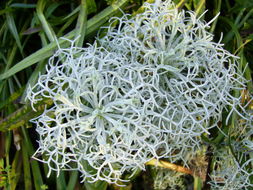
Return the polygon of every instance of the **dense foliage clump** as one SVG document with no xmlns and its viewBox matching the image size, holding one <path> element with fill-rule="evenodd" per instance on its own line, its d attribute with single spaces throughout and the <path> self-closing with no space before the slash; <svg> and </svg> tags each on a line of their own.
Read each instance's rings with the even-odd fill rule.
<svg viewBox="0 0 253 190">
<path fill-rule="evenodd" d="M 252 126 L 251 120 L 252 116 L 247 112 L 246 107 L 241 105 L 241 98 L 233 94 L 234 90 L 244 90 L 246 81 L 238 69 L 237 57 L 224 50 L 222 44 L 213 42 L 213 35 L 207 31 L 211 22 L 207 24 L 193 12 L 178 11 L 170 0 L 164 1 L 157 0 L 152 4 L 144 4 L 144 12 L 130 19 L 128 15 L 113 19 L 112 25 L 108 27 L 107 35 L 85 48 L 75 47 L 75 40 L 70 42 L 70 48 L 60 48 L 49 60 L 45 74 L 40 75 L 37 84 L 30 88 L 27 98 L 34 104 L 43 97 L 49 98 L 54 101 L 53 107 L 46 108 L 43 114 L 33 120 L 36 124 L 36 129 L 40 136 L 39 145 L 34 157 L 48 164 L 50 171 L 55 169 L 58 173 L 62 169 L 81 171 L 84 180 L 92 181 L 103 180 L 113 184 L 124 180 L 120 177 L 127 172 L 133 174 L 139 169 L 145 170 L 145 164 L 152 159 L 158 159 L 165 158 L 172 163 L 181 162 L 187 166 L 191 160 L 189 154 L 193 154 L 203 146 L 201 136 L 210 134 L 210 129 L 219 128 L 223 112 L 227 111 L 226 124 L 230 120 L 231 116 L 236 113 L 240 117 L 247 129 Z M 223 176 L 224 172 L 218 165 L 211 176 L 213 181 L 211 185 L 216 188 L 219 184 L 218 178 L 223 183 L 223 187 L 233 181 L 233 177 Z M 248 178 L 251 174 L 242 169 L 239 163 L 233 165 L 238 182 L 242 187 L 251 186 Z M 216 163 L 236 162 L 236 158 L 220 160 Z M 248 138 L 245 142 L 247 147 L 251 147 L 252 141 Z M 115 21 L 119 24 L 117 28 L 112 27 Z M 251 133 L 245 132 L 244 137 L 249 137 Z M 238 172 L 242 172 L 243 177 L 238 178 Z M 40 154 L 44 155 L 43 159 L 37 158 Z"/>
</svg>

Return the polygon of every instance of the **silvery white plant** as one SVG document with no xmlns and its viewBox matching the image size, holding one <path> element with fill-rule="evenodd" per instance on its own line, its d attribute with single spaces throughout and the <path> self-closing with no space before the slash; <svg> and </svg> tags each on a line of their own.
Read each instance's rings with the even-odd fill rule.
<svg viewBox="0 0 253 190">
<path fill-rule="evenodd" d="M 174 145 L 170 142 L 177 142 L 182 152 L 186 149 L 196 148 L 199 144 L 199 136 L 204 133 L 208 133 L 209 128 L 216 127 L 221 118 L 221 114 L 224 110 L 229 111 L 227 118 L 227 123 L 230 118 L 232 113 L 235 112 L 241 117 L 248 121 L 249 115 L 245 112 L 245 108 L 239 104 L 241 99 L 230 94 L 234 91 L 244 89 L 245 80 L 237 67 L 237 58 L 222 48 L 223 44 L 212 42 L 214 36 L 207 31 L 211 22 L 207 23 L 201 21 L 201 15 L 198 19 L 194 12 L 190 12 L 178 11 L 172 1 L 164 1 L 158 0 L 153 4 L 145 4 L 145 12 L 129 20 L 127 16 L 114 19 L 119 23 L 119 27 L 115 29 L 111 27 L 108 28 L 109 32 L 104 38 L 98 40 L 100 44 L 108 50 L 126 55 L 131 62 L 131 67 L 144 67 L 150 70 L 154 70 L 159 79 L 159 89 L 166 95 L 166 99 L 157 103 L 159 107 L 155 109 L 156 113 L 154 116 L 155 125 L 159 125 L 169 133 L 173 140 L 169 141 L 171 147 Z M 183 159 L 184 154 L 177 155 L 172 151 L 175 158 Z M 148 72 L 142 72 L 144 78 L 151 74 Z"/>
<path fill-rule="evenodd" d="M 223 148 L 215 153 L 214 159 L 216 160 L 214 165 L 212 166 L 217 169 L 214 169 L 210 176 L 212 180 L 208 183 L 210 184 L 212 189 L 215 190 L 232 190 L 245 189 L 245 190 L 251 187 L 252 189 L 253 185 L 250 178 L 252 178 L 253 174 L 252 170 L 250 168 L 253 161 L 253 159 L 248 159 L 241 164 L 238 162 L 242 162 L 243 158 L 245 155 L 239 157 L 237 160 L 235 156 L 234 156 L 229 148 Z"/>
<path fill-rule="evenodd" d="M 39 147 L 34 155 L 35 158 L 48 164 L 50 171 L 54 170 L 58 172 L 62 169 L 73 170 L 78 170 L 82 173 L 83 179 L 92 182 L 99 180 L 104 180 L 110 183 L 117 183 L 125 172 L 134 173 L 138 169 L 145 170 L 145 163 L 151 159 L 167 158 L 172 162 L 180 160 L 187 164 L 187 160 L 184 159 L 187 152 L 196 150 L 201 144 L 200 134 L 207 134 L 210 128 L 216 127 L 224 110 L 229 111 L 227 121 L 234 111 L 246 120 L 245 112 L 241 113 L 237 110 L 245 110 L 240 104 L 240 99 L 231 95 L 231 91 L 243 89 L 245 80 L 237 70 L 237 58 L 223 49 L 222 44 L 213 42 L 213 36 L 207 30 L 210 23 L 203 22 L 192 12 L 178 11 L 170 0 L 163 1 L 158 0 L 153 4 L 144 4 L 145 12 L 129 19 L 126 15 L 121 18 L 116 18 L 120 26 L 116 29 L 110 26 L 106 36 L 86 48 L 79 48 L 74 46 L 74 41 L 69 40 L 71 44 L 69 48 L 61 48 L 50 58 L 46 69 L 46 73 L 40 76 L 36 85 L 30 88 L 27 96 L 32 105 L 43 97 L 49 98 L 54 101 L 54 107 L 46 108 L 43 114 L 33 120 L 36 124 L 39 137 Z M 43 159 L 37 155 L 44 155 Z"/>
<path fill-rule="evenodd" d="M 164 190 L 168 189 L 172 190 L 183 189 L 187 189 L 186 185 L 183 178 L 184 174 L 182 173 L 177 172 L 168 170 L 169 169 L 159 168 L 159 169 L 157 168 L 155 177 L 154 178 L 154 189 L 157 190 Z"/>
<path fill-rule="evenodd" d="M 167 137 L 163 135 L 163 130 L 153 124 L 150 115 L 154 106 L 153 98 L 161 96 L 165 96 L 156 89 L 156 77 L 150 77 L 149 83 L 145 82 L 140 73 L 147 72 L 140 68 L 139 69 L 129 67 L 128 60 L 122 56 L 115 53 L 110 53 L 101 47 L 91 46 L 87 48 L 77 48 L 73 46 L 74 42 L 73 40 L 71 47 L 66 49 L 59 49 L 56 53 L 49 61 L 46 74 L 40 76 L 37 84 L 31 90 L 28 98 L 34 103 L 39 100 L 41 96 L 54 99 L 54 107 L 45 110 L 43 114 L 33 120 L 37 126 L 37 131 L 40 135 L 39 147 L 34 156 L 41 154 L 45 155 L 46 159 L 41 161 L 49 165 L 50 170 L 70 169 L 77 169 L 82 172 L 85 180 L 88 177 L 90 181 L 105 180 L 112 183 L 117 181 L 126 170 L 135 170 L 139 168 L 144 169 L 144 165 L 149 159 L 162 157 L 156 151 L 158 148 L 169 149 L 167 143 Z M 87 164 L 95 170 L 95 173 L 86 170 Z M 72 163 L 76 163 L 73 168 Z"/>
</svg>

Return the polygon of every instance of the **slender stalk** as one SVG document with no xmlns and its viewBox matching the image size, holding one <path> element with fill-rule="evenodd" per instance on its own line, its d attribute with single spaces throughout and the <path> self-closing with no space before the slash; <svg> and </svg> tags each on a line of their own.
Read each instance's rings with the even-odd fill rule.
<svg viewBox="0 0 253 190">
<path fill-rule="evenodd" d="M 81 47 L 82 47 L 86 33 L 87 27 L 87 1 L 85 0 L 81 0 L 79 16 L 77 21 L 76 30 L 76 34 L 75 38 L 78 38 L 76 42 L 76 46 Z"/>
<path fill-rule="evenodd" d="M 161 167 L 169 169 L 182 173 L 187 174 L 194 175 L 193 171 L 192 171 L 189 169 L 175 164 L 167 162 L 168 161 L 156 160 L 158 159 L 153 159 L 151 160 L 147 162 L 146 161 L 146 165 L 158 166 Z"/>
</svg>

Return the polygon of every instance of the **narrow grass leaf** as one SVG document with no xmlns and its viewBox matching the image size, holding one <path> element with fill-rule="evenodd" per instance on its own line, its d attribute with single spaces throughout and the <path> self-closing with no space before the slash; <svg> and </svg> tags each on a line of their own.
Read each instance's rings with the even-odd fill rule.
<svg viewBox="0 0 253 190">
<path fill-rule="evenodd" d="M 37 15 L 42 25 L 43 29 L 43 30 L 46 34 L 48 38 L 51 41 L 49 42 L 53 42 L 55 40 L 56 36 L 52 28 L 47 21 L 43 13 L 46 3 L 47 2 L 43 0 L 39 0 L 37 4 L 37 9 L 36 7 L 37 13 Z"/>
<path fill-rule="evenodd" d="M 215 5 L 214 14 L 215 15 L 219 14 L 221 10 L 221 6 L 222 0 L 216 0 L 215 3 L 216 1 Z M 214 33 L 218 20 L 218 19 L 219 18 L 215 19 L 211 25 L 211 27 L 210 32 L 213 33 Z"/>
<path fill-rule="evenodd" d="M 6 15 L 6 19 L 8 26 L 9 29 L 14 38 L 21 53 L 23 56 L 23 48 L 21 44 L 21 40 L 20 40 L 18 32 L 16 26 L 13 15 L 11 14 L 13 13 L 7 12 Z"/>
<path fill-rule="evenodd" d="M 87 1 L 85 0 L 81 0 L 80 9 L 78 18 L 76 26 L 76 34 L 75 38 L 79 37 L 78 38 L 76 42 L 76 46 L 81 47 L 82 47 L 84 40 L 86 32 L 87 26 Z"/>
<path fill-rule="evenodd" d="M 53 17 L 53 12 L 62 5 L 69 3 L 66 1 L 61 1 L 63 2 L 59 1 L 60 2 L 56 1 L 58 2 L 53 2 L 49 4 L 47 9 L 45 9 L 45 14 L 44 14 L 46 18 Z"/>
<path fill-rule="evenodd" d="M 4 8 L 6 9 L 0 10 L 0 16 L 8 13 L 11 12 L 12 9 L 9 7 Z"/>
<path fill-rule="evenodd" d="M 252 93 L 253 91 L 252 75 L 252 71 L 251 71 L 247 61 L 243 52 L 244 51 L 242 50 L 241 50 L 242 52 L 238 55 L 240 55 L 240 65 L 242 65 L 244 72 L 244 76 L 247 80 L 248 81 L 247 83 L 247 87 L 248 91 Z"/>
<path fill-rule="evenodd" d="M 22 141 L 22 155 L 23 165 L 24 179 L 25 189 L 28 190 L 32 190 L 32 180 L 30 168 L 30 164 L 29 157 L 26 145 L 23 139 Z"/>
<path fill-rule="evenodd" d="M 195 175 L 194 180 L 194 190 L 202 190 L 203 183 L 201 178 L 200 177 L 196 177 Z"/>
<path fill-rule="evenodd" d="M 61 190 L 66 189 L 66 183 L 65 178 L 64 171 L 61 171 L 59 175 L 59 176 L 56 177 L 56 180 L 57 190 Z"/>
<path fill-rule="evenodd" d="M 88 14 L 91 13 L 96 13 L 97 9 L 96 3 L 95 0 L 86 0 L 87 4 L 87 10 Z"/>
<path fill-rule="evenodd" d="M 244 18 L 239 22 L 238 27 L 239 28 L 241 28 L 252 15 L 253 13 L 253 8 L 244 16 L 246 17 L 242 17 Z"/>
<path fill-rule="evenodd" d="M 79 6 L 76 8 L 70 13 L 61 20 L 67 22 L 69 18 L 70 18 L 75 15 L 80 11 L 80 6 Z"/>
<path fill-rule="evenodd" d="M 105 9 L 98 14 L 91 18 L 87 23 L 87 31 L 86 36 L 92 35 L 95 32 L 104 24 L 114 15 L 119 12 L 121 11 L 119 10 L 124 8 L 123 7 L 127 5 L 127 3 L 131 0 L 120 0 L 114 3 L 110 6 Z"/>
<path fill-rule="evenodd" d="M 240 20 L 241 20 L 242 16 L 243 16 L 246 9 L 244 8 L 245 9 L 241 9 L 234 22 L 235 25 L 238 25 Z"/>
<path fill-rule="evenodd" d="M 26 8 L 24 9 L 31 8 L 36 8 L 36 4 L 32 4 L 22 3 L 14 3 L 12 4 L 8 7 L 17 8 Z"/>
<path fill-rule="evenodd" d="M 58 30 L 57 35 L 58 36 L 63 36 L 64 31 L 71 25 L 73 24 L 73 23 L 76 19 L 78 15 L 77 14 L 73 14 L 75 15 L 71 15 L 73 16 L 71 17 L 70 18 L 66 20 L 65 24 Z"/>
<path fill-rule="evenodd" d="M 180 2 L 178 2 L 176 7 L 179 9 L 182 9 L 185 4 L 186 4 L 188 0 L 180 0 Z"/>
<path fill-rule="evenodd" d="M 78 181 L 78 171 L 71 171 L 70 174 L 70 176 L 67 187 L 68 190 L 74 190 L 75 186 Z"/>
<path fill-rule="evenodd" d="M 32 172 L 34 184 L 36 190 L 41 190 L 41 188 L 43 185 L 43 180 L 41 174 L 41 173 L 38 162 L 36 160 L 32 160 L 30 161 Z M 26 130 L 23 126 L 22 129 L 22 135 L 23 133 L 25 147 L 27 148 L 28 156 L 31 157 L 33 155 L 34 151 L 33 145 L 28 134 L 27 133 L 27 128 Z"/>
<path fill-rule="evenodd" d="M 204 13 L 205 10 L 205 6 L 206 0 L 197 0 L 197 4 L 195 7 L 195 9 L 196 15 L 200 16 L 203 12 Z M 194 1 L 195 3 L 196 1 L 196 0 Z"/>
<path fill-rule="evenodd" d="M 12 141 L 12 131 L 8 131 L 8 132 L 4 134 L 6 135 L 5 138 L 6 136 L 5 141 L 5 156 L 6 154 L 5 159 L 6 167 L 9 168 L 6 172 L 7 174 L 7 182 L 6 186 L 9 188 L 5 188 L 9 190 L 11 182 L 11 173 L 10 166 L 11 168 L 10 161 L 10 149 Z"/>
<path fill-rule="evenodd" d="M 228 24 L 231 28 L 230 32 L 229 32 L 225 35 L 223 40 L 224 44 L 227 44 L 230 40 L 231 42 L 233 37 L 235 34 L 237 41 L 237 45 L 239 48 L 242 43 L 241 37 L 239 32 L 238 30 L 238 26 L 237 26 L 229 19 L 225 17 L 220 16 L 219 19 Z"/>
<path fill-rule="evenodd" d="M 11 170 L 11 182 L 10 186 L 11 188 L 9 189 L 14 190 L 15 190 L 17 186 L 19 179 L 21 175 L 21 170 L 22 162 L 20 162 L 20 157 L 21 159 L 20 152 L 21 151 L 16 151 L 13 162 L 12 161 Z"/>
<path fill-rule="evenodd" d="M 34 53 L 24 59 L 15 65 L 4 73 L 0 75 L 0 80 L 7 78 L 24 69 L 44 59 L 49 57 L 54 53 L 54 49 L 57 47 L 56 43 L 52 43 Z"/>
</svg>

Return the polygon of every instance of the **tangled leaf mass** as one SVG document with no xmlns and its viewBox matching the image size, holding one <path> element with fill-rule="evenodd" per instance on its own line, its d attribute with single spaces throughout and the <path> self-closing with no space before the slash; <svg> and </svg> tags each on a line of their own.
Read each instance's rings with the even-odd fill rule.
<svg viewBox="0 0 253 190">
<path fill-rule="evenodd" d="M 51 98 L 54 102 L 54 107 L 46 108 L 43 114 L 33 120 L 36 124 L 39 137 L 39 147 L 34 155 L 39 160 L 48 164 L 50 171 L 54 170 L 58 172 L 62 169 L 71 170 L 78 170 L 82 173 L 83 179 L 92 182 L 99 180 L 104 180 L 110 183 L 118 183 L 125 172 L 134 174 L 136 170 L 140 169 L 144 170 L 146 162 L 154 158 L 167 158 L 170 162 L 183 161 L 186 165 L 185 154 L 197 150 L 201 145 L 200 135 L 208 134 L 208 130 L 218 126 L 223 111 L 228 111 L 228 121 L 234 111 L 247 121 L 246 113 L 240 103 L 240 98 L 234 96 L 230 93 L 244 88 L 245 80 L 237 70 L 237 58 L 223 49 L 222 44 L 213 42 L 213 35 L 207 32 L 210 23 L 203 22 L 192 12 L 178 11 L 170 0 L 164 1 L 157 0 L 154 4 L 144 4 L 145 12 L 129 19 L 127 14 L 120 18 L 115 18 L 112 23 L 118 21 L 118 28 L 108 27 L 107 35 L 85 48 L 74 47 L 75 41 L 70 40 L 70 47 L 66 48 L 59 47 L 58 51 L 50 58 L 46 70 L 46 74 L 40 75 L 37 84 L 29 89 L 27 97 L 33 106 L 41 97 Z M 43 159 L 37 155 L 43 155 Z"/>
</svg>

